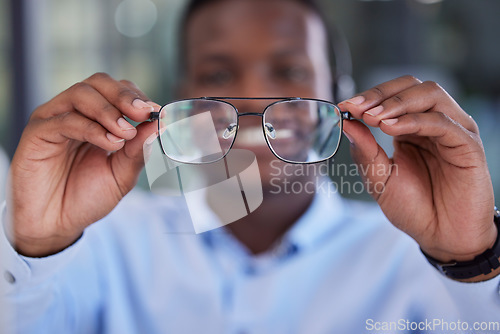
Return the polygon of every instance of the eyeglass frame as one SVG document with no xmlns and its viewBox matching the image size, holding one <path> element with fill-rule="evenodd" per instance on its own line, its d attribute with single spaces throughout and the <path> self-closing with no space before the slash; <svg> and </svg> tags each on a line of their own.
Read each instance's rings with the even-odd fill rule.
<svg viewBox="0 0 500 334">
<path fill-rule="evenodd" d="M 350 112 L 344 112 L 335 104 L 329 101 L 313 98 L 289 97 L 213 97 L 205 96 L 205 97 L 182 99 L 172 101 L 162 106 L 158 112 L 150 112 L 149 122 L 158 121 L 158 135 L 160 132 L 160 114 L 163 108 L 171 104 L 179 102 L 199 100 L 214 101 L 224 103 L 230 105 L 236 113 L 236 123 L 237 129 L 231 144 L 227 151 L 219 158 L 211 162 L 185 162 L 174 159 L 169 156 L 164 149 L 160 134 L 158 138 L 163 154 L 172 160 L 180 163 L 198 165 L 213 163 L 224 159 L 231 150 L 234 144 L 239 126 L 239 116 L 257 116 L 262 117 L 262 129 L 265 140 L 268 147 L 275 157 L 286 163 L 295 164 L 313 164 L 326 161 L 332 158 L 338 151 L 342 139 L 343 125 L 343 120 L 352 120 L 353 118 Z M 274 150 L 270 144 L 265 131 L 264 116 L 265 112 L 271 107 L 276 104 L 288 101 L 312 101 L 330 104 L 339 110 L 340 135 L 337 146 L 332 154 L 328 157 L 321 160 L 310 162 L 298 162 L 285 159 L 279 156 Z M 224 100 L 276 100 L 276 101 L 267 105 L 262 112 L 250 112 L 240 113 L 236 107 L 231 103 Z"/>
</svg>

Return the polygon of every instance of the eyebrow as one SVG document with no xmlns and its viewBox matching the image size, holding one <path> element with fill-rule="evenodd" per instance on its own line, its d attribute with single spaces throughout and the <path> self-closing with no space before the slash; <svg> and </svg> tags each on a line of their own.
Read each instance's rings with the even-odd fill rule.
<svg viewBox="0 0 500 334">
<path fill-rule="evenodd" d="M 292 48 L 287 48 L 279 49 L 276 51 L 272 53 L 272 57 L 275 58 L 282 58 L 291 56 L 295 56 L 299 55 L 300 56 L 307 55 L 307 51 L 304 49 L 296 47 Z"/>
<path fill-rule="evenodd" d="M 218 62 L 222 63 L 231 62 L 233 58 L 230 53 L 218 52 L 208 52 L 201 57 L 197 59 L 203 62 Z M 298 56 L 296 55 L 302 56 L 307 54 L 306 50 L 299 48 L 295 47 L 293 48 L 285 48 L 276 50 L 271 53 L 271 58 L 282 58 L 292 56 Z"/>
<path fill-rule="evenodd" d="M 201 65 L 205 64 L 210 65 L 223 65 L 234 66 L 238 61 L 237 56 L 233 54 L 232 49 L 222 49 L 209 47 L 204 51 L 195 51 L 190 54 L 196 57 L 188 57 L 195 61 L 193 64 Z M 288 42 L 280 46 L 274 47 L 274 50 L 270 50 L 269 58 L 273 61 L 278 61 L 293 58 L 308 58 L 308 53 L 304 46 Z"/>
<path fill-rule="evenodd" d="M 227 63 L 232 61 L 232 57 L 226 54 L 220 53 L 208 53 L 197 59 L 202 62 Z"/>
</svg>

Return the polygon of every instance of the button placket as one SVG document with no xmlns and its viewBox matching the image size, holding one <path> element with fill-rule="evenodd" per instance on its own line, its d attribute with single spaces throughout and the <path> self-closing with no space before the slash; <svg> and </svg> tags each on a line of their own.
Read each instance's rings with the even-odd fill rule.
<svg viewBox="0 0 500 334">
<path fill-rule="evenodd" d="M 5 272 L 4 270 L 4 275 L 3 275 L 5 280 L 10 284 L 14 284 L 16 281 L 15 277 L 14 276 L 11 272 L 6 270 Z"/>
</svg>

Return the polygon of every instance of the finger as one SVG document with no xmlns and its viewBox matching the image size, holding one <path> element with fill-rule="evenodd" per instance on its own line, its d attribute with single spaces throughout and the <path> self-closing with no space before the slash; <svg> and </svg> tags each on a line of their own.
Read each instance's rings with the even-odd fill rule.
<svg viewBox="0 0 500 334">
<path fill-rule="evenodd" d="M 152 103 L 140 89 L 129 81 L 117 82 L 108 75 L 103 73 L 97 73 L 82 82 L 76 84 L 60 94 L 50 101 L 36 109 L 31 117 L 32 119 L 41 118 L 48 118 L 71 111 L 75 109 L 92 119 L 97 120 L 97 113 L 96 108 L 86 109 L 84 103 L 90 104 L 95 100 L 95 105 L 105 111 L 113 111 L 114 121 L 118 121 L 117 113 L 123 114 L 138 122 L 146 121 L 154 109 Z M 130 128 L 125 122 L 120 121 L 121 125 L 129 130 Z M 116 134 L 116 127 L 110 126 L 109 130 Z M 102 96 L 102 98 L 96 98 L 96 92 Z"/>
<path fill-rule="evenodd" d="M 470 131 L 474 132 L 478 132 L 477 126 L 473 119 L 454 101 L 444 89 L 435 82 L 427 81 L 404 90 L 385 100 L 380 104 L 366 111 L 363 115 L 363 119 L 367 125 L 378 127 L 381 120 L 385 119 L 396 118 L 403 115 L 411 113 L 430 112 L 442 112 L 458 122 Z"/>
<path fill-rule="evenodd" d="M 70 140 L 75 140 L 81 142 L 88 142 L 107 151 L 114 151 L 123 147 L 124 143 L 124 139 L 116 136 L 111 133 L 100 124 L 74 112 L 68 112 L 49 119 L 42 119 L 31 122 L 29 127 L 27 127 L 26 136 L 33 134 L 32 140 L 41 140 L 47 143 L 59 144 L 68 142 Z M 43 152 L 40 150 L 40 154 Z"/>
<path fill-rule="evenodd" d="M 412 76 L 406 75 L 378 85 L 348 100 L 338 103 L 341 110 L 350 112 L 354 118 L 361 119 L 364 112 L 378 105 L 387 99 L 395 95 L 404 90 L 422 83 L 420 80 Z"/>
<path fill-rule="evenodd" d="M 407 114 L 397 118 L 382 120 L 380 127 L 383 132 L 392 136 L 400 136 L 395 140 L 408 140 L 408 136 L 426 138 L 432 142 L 441 155 L 449 158 L 451 155 L 446 153 L 453 152 L 454 161 L 449 161 L 458 166 L 465 167 L 469 167 L 484 163 L 484 154 L 478 154 L 483 151 L 481 140 L 479 135 L 466 129 L 460 124 L 443 113 L 437 112 L 429 113 Z"/>
<path fill-rule="evenodd" d="M 134 187 L 137 182 L 137 179 L 144 165 L 145 161 L 143 149 L 144 143 L 147 139 L 152 137 L 154 133 L 158 131 L 158 126 L 157 122 L 144 122 L 137 126 L 137 135 L 133 140 L 127 141 L 124 148 L 112 154 L 111 165 L 115 179 L 123 196 Z"/>
<path fill-rule="evenodd" d="M 85 83 L 80 83 L 74 85 L 63 94 L 55 99 L 55 103 L 65 105 L 64 110 L 73 110 L 92 120 L 96 121 L 114 135 L 122 139 L 132 139 L 136 134 L 135 127 L 130 124 L 123 116 L 121 112 L 107 100 L 96 90 L 91 86 Z M 40 109 L 47 109 L 32 118 L 34 119 L 37 117 L 53 117 L 55 112 L 54 103 L 43 105 Z"/>
<path fill-rule="evenodd" d="M 125 115 L 133 120 L 137 122 L 142 122 L 147 120 L 153 110 L 152 106 L 145 102 L 150 100 L 138 88 L 115 80 L 105 73 L 97 73 L 83 81 L 96 89 L 105 98 Z"/>
<path fill-rule="evenodd" d="M 343 127 L 344 132 L 351 143 L 351 155 L 353 159 L 359 166 L 358 170 L 365 183 L 365 188 L 376 200 L 381 196 L 385 189 L 386 184 L 391 174 L 393 165 L 384 150 L 379 146 L 371 132 L 365 125 L 360 122 L 355 120 L 346 121 Z"/>
<path fill-rule="evenodd" d="M 161 110 L 161 105 L 158 104 L 150 100 L 149 99 L 138 87 L 136 84 L 131 81 L 127 80 L 120 80 L 121 83 L 132 89 L 137 91 L 141 99 L 143 99 L 147 104 L 151 106 L 156 110 L 153 111 L 159 112 L 160 108 Z"/>
<path fill-rule="evenodd" d="M 133 82 L 129 80 L 122 80 L 118 81 L 123 85 L 136 92 L 139 98 L 144 101 L 146 102 L 150 101 L 149 97 L 145 95 L 139 87 Z"/>
</svg>

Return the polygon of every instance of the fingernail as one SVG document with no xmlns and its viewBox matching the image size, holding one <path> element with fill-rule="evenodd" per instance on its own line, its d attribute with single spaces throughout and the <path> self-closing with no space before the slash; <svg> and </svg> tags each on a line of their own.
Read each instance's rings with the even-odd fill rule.
<svg viewBox="0 0 500 334">
<path fill-rule="evenodd" d="M 110 133 L 107 133 L 106 136 L 109 141 L 113 143 L 119 143 L 125 141 L 125 139 L 120 138 Z"/>
<path fill-rule="evenodd" d="M 344 134 L 351 144 L 354 144 L 354 141 L 352 137 L 346 132 L 344 132 Z"/>
<path fill-rule="evenodd" d="M 393 125 L 398 122 L 398 119 L 397 118 L 394 118 L 390 119 L 385 119 L 380 121 L 386 125 L 390 126 Z"/>
<path fill-rule="evenodd" d="M 384 109 L 382 105 L 379 105 L 379 106 L 372 108 L 365 112 L 365 113 L 374 117 L 380 114 Z"/>
<path fill-rule="evenodd" d="M 148 110 L 146 111 L 152 112 L 154 111 L 154 107 L 143 101 L 139 99 L 135 99 L 132 103 L 132 106 L 137 109 L 144 110 Z"/>
<path fill-rule="evenodd" d="M 154 111 L 159 111 L 161 109 L 161 105 L 158 104 L 154 102 L 150 101 L 148 101 L 147 104 L 153 107 Z"/>
<path fill-rule="evenodd" d="M 363 103 L 365 101 L 365 97 L 360 95 L 358 96 L 353 97 L 350 99 L 345 101 L 345 103 L 349 103 L 354 105 L 358 105 Z"/>
<path fill-rule="evenodd" d="M 151 135 L 146 139 L 145 144 L 149 146 L 150 145 L 155 141 L 158 137 L 157 133 L 155 133 Z"/>
<path fill-rule="evenodd" d="M 120 117 L 117 121 L 117 123 L 122 130 L 134 130 L 135 128 L 127 121 L 124 118 Z"/>
</svg>

